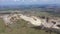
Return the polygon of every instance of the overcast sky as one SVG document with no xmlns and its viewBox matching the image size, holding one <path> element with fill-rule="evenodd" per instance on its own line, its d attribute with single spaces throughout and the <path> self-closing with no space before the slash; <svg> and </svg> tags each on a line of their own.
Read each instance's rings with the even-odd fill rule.
<svg viewBox="0 0 60 34">
<path fill-rule="evenodd" d="M 60 0 L 0 0 L 0 5 L 9 5 L 18 4 L 22 5 L 20 4 L 60 4 Z"/>
</svg>

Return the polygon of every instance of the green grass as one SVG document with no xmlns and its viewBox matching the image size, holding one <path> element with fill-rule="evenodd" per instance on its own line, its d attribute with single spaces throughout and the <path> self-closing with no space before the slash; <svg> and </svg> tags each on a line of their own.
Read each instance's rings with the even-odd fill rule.
<svg viewBox="0 0 60 34">
<path fill-rule="evenodd" d="M 2 19 L 0 19 L 0 34 L 50 34 L 48 33 L 43 30 L 38 30 L 33 28 L 25 27 L 28 25 L 26 23 L 28 22 L 23 20 L 18 20 L 17 23 L 14 24 L 10 26 L 12 30 L 13 31 L 8 31 L 11 29 L 6 27 L 5 27 L 4 23 Z M 54 33 L 52 32 L 52 34 L 56 34 Z"/>
</svg>

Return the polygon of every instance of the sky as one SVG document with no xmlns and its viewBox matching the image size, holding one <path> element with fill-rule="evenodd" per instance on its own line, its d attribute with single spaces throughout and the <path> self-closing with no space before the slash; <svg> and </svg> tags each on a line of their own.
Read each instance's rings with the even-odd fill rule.
<svg viewBox="0 0 60 34">
<path fill-rule="evenodd" d="M 21 5 L 28 4 L 26 5 L 33 4 L 60 4 L 60 0 L 0 0 L 0 5 Z"/>
</svg>

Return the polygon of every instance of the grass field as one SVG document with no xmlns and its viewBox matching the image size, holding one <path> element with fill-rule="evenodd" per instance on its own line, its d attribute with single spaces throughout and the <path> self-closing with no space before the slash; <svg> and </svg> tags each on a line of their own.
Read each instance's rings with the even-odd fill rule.
<svg viewBox="0 0 60 34">
<path fill-rule="evenodd" d="M 26 21 L 22 20 L 17 21 L 17 23 L 10 26 L 11 28 L 11 29 L 7 27 L 6 28 L 2 19 L 0 19 L 0 34 L 50 34 L 50 33 L 43 31 L 45 30 L 40 30 L 32 28 L 26 27 L 27 26 L 26 22 L 27 23 Z M 51 32 L 53 33 L 51 34 L 57 34 L 55 33 Z M 11 31 L 10 32 L 10 30 L 11 30 Z"/>
</svg>

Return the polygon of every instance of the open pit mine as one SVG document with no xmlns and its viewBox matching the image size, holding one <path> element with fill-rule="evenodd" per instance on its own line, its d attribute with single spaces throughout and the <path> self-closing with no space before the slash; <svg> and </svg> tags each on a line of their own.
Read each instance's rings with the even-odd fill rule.
<svg viewBox="0 0 60 34">
<path fill-rule="evenodd" d="M 44 18 L 46 17 L 42 17 L 32 16 L 34 15 L 29 16 L 21 14 L 17 14 L 13 13 L 15 14 L 9 14 L 1 16 L 5 24 L 6 25 L 8 25 L 6 26 L 13 24 L 14 22 L 15 24 L 17 20 L 22 19 L 29 22 L 26 24 L 29 24 L 34 25 L 30 27 L 41 27 L 39 28 L 46 30 L 44 29 L 51 31 L 58 32 L 59 34 L 60 30 L 60 23 L 59 19 L 55 20 L 57 19 L 49 19 L 48 17 Z"/>
</svg>

